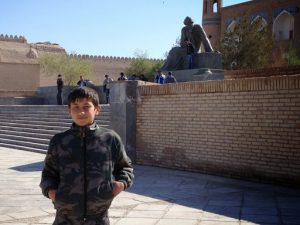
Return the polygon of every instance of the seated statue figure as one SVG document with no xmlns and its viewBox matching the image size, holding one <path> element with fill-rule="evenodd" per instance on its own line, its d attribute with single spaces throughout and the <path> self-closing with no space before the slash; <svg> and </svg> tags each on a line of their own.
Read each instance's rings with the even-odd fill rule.
<svg viewBox="0 0 300 225">
<path fill-rule="evenodd" d="M 197 24 L 194 25 L 193 20 L 189 17 L 184 18 L 184 26 L 181 31 L 180 46 L 174 47 L 170 50 L 167 58 L 164 64 L 161 69 L 163 71 L 170 71 L 175 70 L 188 69 L 184 63 L 187 58 L 189 61 L 193 59 L 188 59 L 188 57 L 192 57 L 193 54 L 197 54 L 200 50 L 201 44 L 203 44 L 205 52 L 212 52 L 214 51 L 207 36 L 205 32 L 201 26 Z"/>
</svg>

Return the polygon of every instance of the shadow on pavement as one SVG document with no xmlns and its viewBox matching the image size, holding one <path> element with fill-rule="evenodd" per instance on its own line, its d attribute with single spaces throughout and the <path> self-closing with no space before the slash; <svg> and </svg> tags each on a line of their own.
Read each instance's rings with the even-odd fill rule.
<svg viewBox="0 0 300 225">
<path fill-rule="evenodd" d="M 43 161 L 40 162 L 32 163 L 24 165 L 14 167 L 8 168 L 10 169 L 22 172 L 31 172 L 42 171 L 43 165 Z"/>
<path fill-rule="evenodd" d="M 197 173 L 187 172 L 161 168 L 135 165 L 136 169 L 134 185 L 127 191 L 129 192 L 141 195 L 160 200 L 178 204 L 185 207 L 198 209 L 204 213 L 202 217 L 206 220 L 216 220 L 229 222 L 229 224 L 237 224 L 239 220 L 248 221 L 257 224 L 270 224 L 274 225 L 281 224 L 300 224 L 300 189 L 297 189 L 233 179 Z"/>
</svg>

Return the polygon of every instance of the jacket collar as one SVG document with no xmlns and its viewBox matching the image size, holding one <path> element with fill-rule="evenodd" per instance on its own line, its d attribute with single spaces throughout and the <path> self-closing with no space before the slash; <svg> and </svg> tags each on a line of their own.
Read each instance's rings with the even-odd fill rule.
<svg viewBox="0 0 300 225">
<path fill-rule="evenodd" d="M 93 134 L 98 127 L 98 125 L 94 121 L 92 125 L 81 127 L 83 126 L 79 126 L 73 122 L 71 127 L 71 131 L 77 136 L 89 136 Z"/>
</svg>

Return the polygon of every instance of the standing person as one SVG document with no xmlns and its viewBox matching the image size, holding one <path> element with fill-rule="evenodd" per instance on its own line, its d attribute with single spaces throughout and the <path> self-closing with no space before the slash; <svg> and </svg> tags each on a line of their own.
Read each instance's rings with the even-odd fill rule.
<svg viewBox="0 0 300 225">
<path fill-rule="evenodd" d="M 61 74 L 58 74 L 57 81 L 57 103 L 58 105 L 62 105 L 63 101 L 62 103 L 62 91 L 64 84 L 64 82 L 63 82 Z"/>
<path fill-rule="evenodd" d="M 187 51 L 188 67 L 190 69 L 194 68 L 193 67 L 193 59 L 195 51 L 194 46 L 193 48 L 192 42 L 191 42 L 188 40 L 186 41 Z"/>
<path fill-rule="evenodd" d="M 159 77 L 159 84 L 164 84 L 165 82 L 165 75 L 163 74 L 162 73 Z"/>
<path fill-rule="evenodd" d="M 155 78 L 155 83 L 162 84 L 166 83 L 165 82 L 165 76 L 162 72 L 161 70 L 158 70 L 156 75 Z"/>
<path fill-rule="evenodd" d="M 156 74 L 154 78 L 154 83 L 159 83 L 159 79 L 160 73 L 162 71 L 158 70 L 157 69 Z"/>
<path fill-rule="evenodd" d="M 56 210 L 55 220 L 53 225 L 109 225 L 108 210 L 114 198 L 121 192 L 131 186 L 134 178 L 132 165 L 130 160 L 125 151 L 124 146 L 118 134 L 112 130 L 97 125 L 95 121 L 95 117 L 100 111 L 99 98 L 97 92 L 90 88 L 85 87 L 75 89 L 68 95 L 68 111 L 71 116 L 73 123 L 70 129 L 64 132 L 54 135 L 50 142 L 48 151 L 45 158 L 40 185 L 43 195 L 51 199 Z"/>
<path fill-rule="evenodd" d="M 107 104 L 109 103 L 110 87 L 110 83 L 114 80 L 108 76 L 110 75 L 108 75 L 106 73 L 105 78 L 103 82 L 103 91 L 105 92 L 106 96 L 106 102 Z"/>
<path fill-rule="evenodd" d="M 129 78 L 128 80 L 134 81 L 135 80 L 139 80 L 139 79 L 136 74 L 132 74 Z"/>
<path fill-rule="evenodd" d="M 177 81 L 175 77 L 173 75 L 171 71 L 169 71 L 167 76 L 165 80 L 165 83 L 177 83 Z"/>
<path fill-rule="evenodd" d="M 119 76 L 118 81 L 124 80 L 128 80 L 128 79 L 122 71 L 120 74 L 120 78 Z"/>
<path fill-rule="evenodd" d="M 144 74 L 140 74 L 139 77 L 140 80 L 143 81 L 148 81 L 148 80 L 145 76 Z"/>
<path fill-rule="evenodd" d="M 86 86 L 86 82 L 81 74 L 79 81 L 77 83 L 78 86 L 81 87 Z"/>
</svg>

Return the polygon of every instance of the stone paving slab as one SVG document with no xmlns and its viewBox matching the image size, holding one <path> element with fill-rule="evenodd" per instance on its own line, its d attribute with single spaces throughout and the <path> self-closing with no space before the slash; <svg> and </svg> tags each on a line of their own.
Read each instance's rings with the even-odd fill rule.
<svg viewBox="0 0 300 225">
<path fill-rule="evenodd" d="M 300 225 L 300 189 L 257 183 L 195 173 L 153 167 L 134 165 L 136 178 L 133 187 L 115 198 L 109 213 L 111 225 Z M 36 153 L 0 147 L 0 225 L 49 225 L 53 222 L 55 211 L 50 200 L 42 196 L 39 186 L 42 165 L 45 155 Z"/>
</svg>

